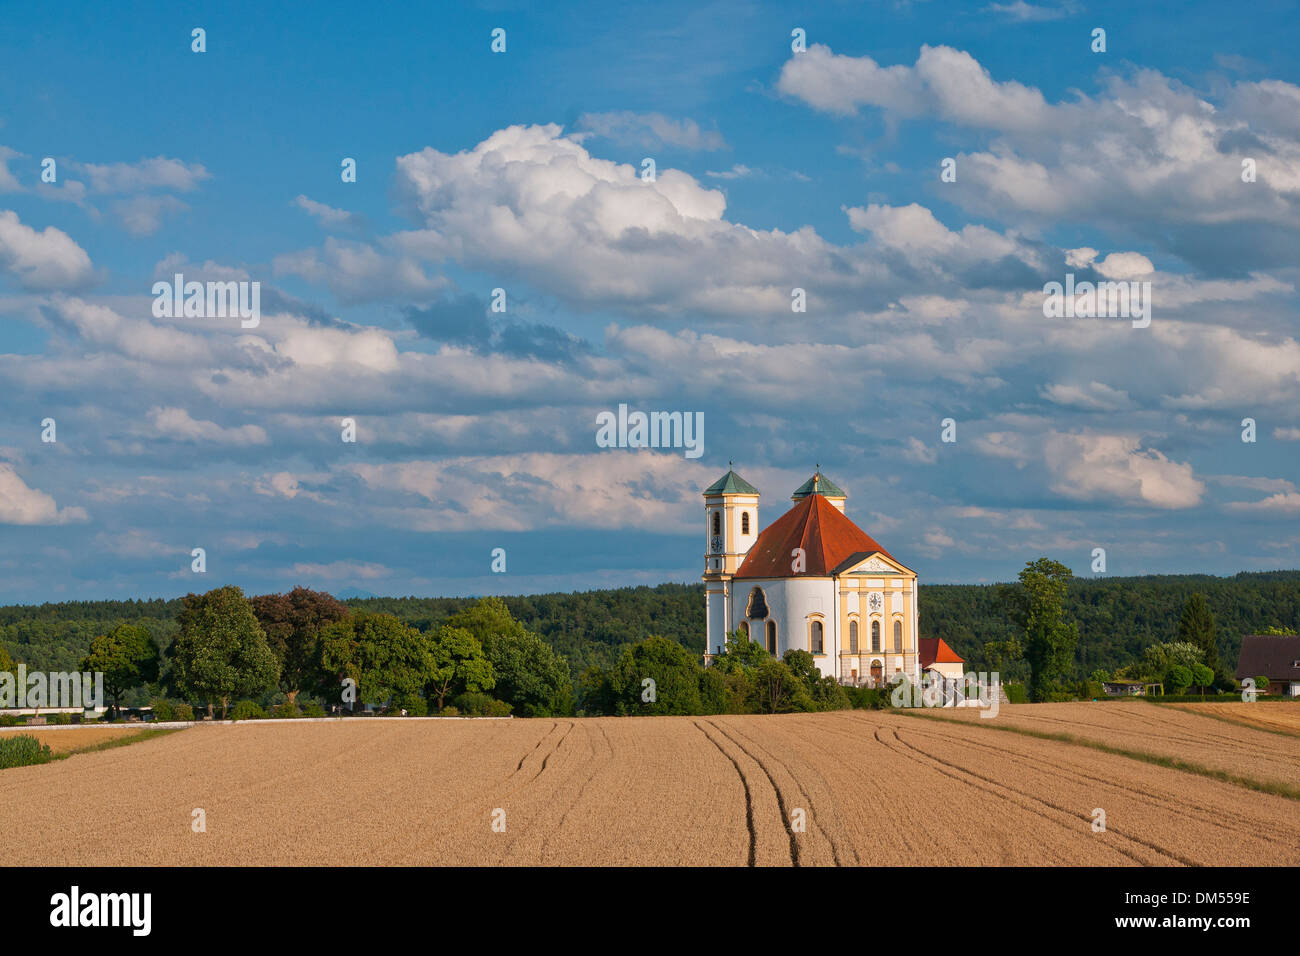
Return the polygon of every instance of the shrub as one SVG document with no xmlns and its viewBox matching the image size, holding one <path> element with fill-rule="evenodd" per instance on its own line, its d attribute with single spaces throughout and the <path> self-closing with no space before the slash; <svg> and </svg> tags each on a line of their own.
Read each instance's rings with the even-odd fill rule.
<svg viewBox="0 0 1300 956">
<path fill-rule="evenodd" d="M 286 701 L 273 707 L 270 713 L 271 718 L 284 719 L 298 718 L 301 714 L 295 704 Z"/>
<path fill-rule="evenodd" d="M 255 702 L 250 700 L 241 700 L 230 709 L 230 719 L 235 721 L 257 719 L 265 719 L 267 715 L 264 709 Z"/>
<path fill-rule="evenodd" d="M 48 745 L 42 745 L 36 737 L 26 734 L 0 736 L 0 769 L 46 763 L 54 758 Z"/>
<path fill-rule="evenodd" d="M 17 726 L 26 723 L 26 717 L 18 715 L 0 715 L 0 726 Z"/>
<path fill-rule="evenodd" d="M 450 717 L 456 717 L 460 716 L 460 712 L 458 708 L 452 705 L 446 705 L 440 713 L 441 716 Z"/>
<path fill-rule="evenodd" d="M 66 713 L 51 713 L 46 715 L 46 722 L 50 725 L 64 725 L 71 724 L 73 715 Z"/>
<path fill-rule="evenodd" d="M 318 718 L 327 716 L 325 709 L 318 701 L 312 700 L 303 705 L 303 717 Z"/>
<path fill-rule="evenodd" d="M 508 703 L 494 699 L 490 695 L 479 692 L 467 692 L 458 696 L 455 700 L 457 712 L 471 716 L 503 717 L 509 716 L 513 707 Z M 448 712 L 445 708 L 444 715 Z"/>
<path fill-rule="evenodd" d="M 169 700 L 165 698 L 154 698 L 150 704 L 155 721 L 165 722 L 178 721 L 194 721 L 194 716 L 193 708 L 187 703 Z"/>
</svg>

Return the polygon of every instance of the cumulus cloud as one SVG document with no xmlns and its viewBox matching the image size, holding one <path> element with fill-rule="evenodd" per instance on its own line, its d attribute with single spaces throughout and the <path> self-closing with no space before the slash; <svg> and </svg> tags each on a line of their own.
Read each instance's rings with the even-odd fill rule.
<svg viewBox="0 0 1300 956">
<path fill-rule="evenodd" d="M 684 531 L 692 529 L 700 490 L 715 478 L 716 466 L 687 461 L 677 454 L 645 451 L 612 450 L 599 454 L 556 454 L 548 453 L 348 465 L 341 468 L 356 474 L 370 489 L 395 496 L 391 505 L 382 510 L 391 522 L 425 531 L 499 530 L 520 531 L 560 525 L 603 529 L 630 528 Z"/>
<path fill-rule="evenodd" d="M 1190 464 L 1173 461 L 1157 450 L 1141 448 L 1140 438 L 1125 435 L 1053 433 L 1046 438 L 1044 457 L 1051 478 L 1051 489 L 1067 497 L 1087 501 L 1109 501 L 1117 505 L 1142 504 L 1165 509 L 1189 508 L 1199 504 L 1205 492 L 1205 484 L 1196 477 Z"/>
<path fill-rule="evenodd" d="M 250 424 L 232 427 L 224 427 L 214 422 L 193 418 L 186 409 L 177 407 L 157 407 L 149 411 L 153 434 L 157 437 L 180 441 L 242 446 L 268 444 L 269 440 L 265 429 L 258 425 Z"/>
<path fill-rule="evenodd" d="M 92 277 L 91 260 L 85 251 L 64 232 L 52 226 L 39 231 L 22 223 L 14 211 L 0 210 L 0 272 L 12 276 L 21 288 L 38 291 L 72 288 L 86 284 Z"/>
<path fill-rule="evenodd" d="M 51 495 L 27 485 L 10 463 L 0 462 L 0 523 L 16 525 L 54 525 L 87 520 L 87 513 L 81 507 L 69 507 L 59 508 Z"/>
<path fill-rule="evenodd" d="M 786 62 L 777 81 L 780 91 L 821 111 L 848 116 L 863 107 L 876 107 L 902 119 L 928 118 L 996 134 L 988 149 L 956 155 L 962 189 L 950 191 L 952 200 L 968 210 L 1006 220 L 1040 221 L 1047 216 L 1086 222 L 1108 230 L 1126 228 L 1207 271 L 1221 274 L 1295 262 L 1300 252 L 1300 121 L 1296 121 L 1300 87 L 1277 80 L 1232 83 L 1214 101 L 1153 69 L 1105 76 L 1101 94 L 1094 98 L 1078 94 L 1073 101 L 1048 103 L 1040 91 L 1011 80 L 997 81 L 970 54 L 947 47 L 923 47 L 914 65 L 881 66 L 869 57 L 845 56 L 816 45 Z M 1255 182 L 1243 182 L 1243 165 L 1248 160 L 1256 169 Z"/>
</svg>

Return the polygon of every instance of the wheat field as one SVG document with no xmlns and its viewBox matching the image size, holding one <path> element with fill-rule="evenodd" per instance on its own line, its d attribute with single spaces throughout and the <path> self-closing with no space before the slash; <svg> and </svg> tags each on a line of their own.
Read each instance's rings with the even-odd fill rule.
<svg viewBox="0 0 1300 956">
<path fill-rule="evenodd" d="M 1031 865 L 1300 864 L 1300 814 L 1295 800 L 1073 744 L 992 731 L 971 723 L 857 711 L 807 715 L 499 720 L 285 722 L 206 726 L 49 764 L 0 771 L 0 841 L 10 864 L 131 865 L 873 865 L 1026 864 Z M 1094 832 L 1095 810 L 1105 810 L 1105 832 Z M 195 832 L 195 811 L 202 809 L 205 832 Z"/>
</svg>

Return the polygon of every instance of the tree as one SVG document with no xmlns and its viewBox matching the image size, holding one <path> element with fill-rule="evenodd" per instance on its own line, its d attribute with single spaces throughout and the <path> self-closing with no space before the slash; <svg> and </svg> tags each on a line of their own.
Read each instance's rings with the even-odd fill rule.
<svg viewBox="0 0 1300 956">
<path fill-rule="evenodd" d="M 431 643 L 432 671 L 428 682 L 432 692 L 437 697 L 439 712 L 443 709 L 445 697 L 450 693 L 481 692 L 491 689 L 495 683 L 492 664 L 487 660 L 480 643 L 467 629 L 443 625 Z"/>
<path fill-rule="evenodd" d="M 1189 687 L 1193 679 L 1193 675 L 1191 669 L 1181 664 L 1175 664 L 1170 669 L 1165 681 L 1174 689 L 1175 693 L 1181 694 Z"/>
<path fill-rule="evenodd" d="M 770 659 L 770 655 L 761 643 L 752 640 L 744 632 L 738 630 L 727 633 L 723 653 L 714 656 L 712 666 L 724 674 L 728 674 L 743 670 L 751 670 L 764 660 Z"/>
<path fill-rule="evenodd" d="M 15 674 L 16 681 L 16 665 L 6 648 L 0 644 L 0 673 L 6 673 Z"/>
<path fill-rule="evenodd" d="M 1142 679 L 1153 682 L 1165 680 L 1170 669 L 1177 664 L 1189 669 L 1203 662 L 1201 648 L 1194 644 L 1183 642 L 1169 642 L 1151 645 L 1144 649 L 1142 660 L 1136 666 L 1136 670 Z"/>
<path fill-rule="evenodd" d="M 123 622 L 107 633 L 96 637 L 91 642 L 89 654 L 80 661 L 79 670 L 103 674 L 103 686 L 113 701 L 114 719 L 120 714 L 120 698 L 123 693 L 135 687 L 158 679 L 160 660 L 160 653 L 149 632 L 144 627 Z"/>
<path fill-rule="evenodd" d="M 390 614 L 362 613 L 326 625 L 320 632 L 321 668 L 341 683 L 345 678 L 355 681 L 358 701 L 365 704 L 402 706 L 420 697 L 425 687 L 435 676 L 432 642 L 429 637 Z"/>
<path fill-rule="evenodd" d="M 829 710 L 844 709 L 850 706 L 849 699 L 844 689 L 833 677 L 823 676 L 817 666 L 816 659 L 810 652 L 798 649 L 788 649 L 785 654 L 783 660 L 803 685 L 805 694 L 796 696 L 798 704 L 803 704 L 805 695 L 808 701 L 805 706 L 797 706 L 796 709 L 811 710 Z"/>
<path fill-rule="evenodd" d="M 1178 642 L 1193 644 L 1201 650 L 1201 662 L 1216 674 L 1223 670 L 1221 663 L 1217 644 L 1215 619 L 1203 594 L 1195 591 L 1186 601 L 1179 622 L 1177 634 Z"/>
<path fill-rule="evenodd" d="M 1074 651 L 1078 641 L 1078 624 L 1065 620 L 1064 603 L 1068 582 L 1072 576 L 1070 569 L 1064 565 L 1046 558 L 1028 563 L 1019 575 L 1019 585 L 1003 586 L 1001 594 L 1010 617 L 1024 632 L 1023 654 L 1030 667 L 1029 693 L 1031 701 L 1040 702 L 1048 699 L 1058 680 L 1067 674 L 1073 662 Z"/>
<path fill-rule="evenodd" d="M 1254 632 L 1261 635 L 1282 636 L 1295 636 L 1298 632 L 1291 628 L 1274 625 L 1270 625 Z"/>
<path fill-rule="evenodd" d="M 280 665 L 279 686 L 292 704 L 301 690 L 319 685 L 321 676 L 319 638 L 323 628 L 348 616 L 350 609 L 327 593 L 314 591 L 303 587 L 296 587 L 287 594 L 269 594 L 256 596 L 251 599 L 253 610 Z"/>
<path fill-rule="evenodd" d="M 249 602 L 239 587 L 227 586 L 200 595 L 190 594 L 184 598 L 178 617 L 179 631 L 172 649 L 173 680 L 181 692 L 208 702 L 210 714 L 213 701 L 221 701 L 223 720 L 232 696 L 246 697 L 263 692 L 273 686 L 278 678 L 279 667 Z"/>
<path fill-rule="evenodd" d="M 1202 695 L 1204 695 L 1206 686 L 1210 684 L 1215 678 L 1215 674 L 1213 670 L 1204 664 L 1196 664 L 1191 668 L 1192 676 L 1192 682 L 1199 687 Z"/>
<path fill-rule="evenodd" d="M 651 636 L 625 649 L 615 680 L 615 694 L 619 713 L 639 715 L 698 714 L 701 710 L 698 657 L 676 642 L 659 636 Z"/>
<path fill-rule="evenodd" d="M 539 636 L 529 631 L 512 616 L 504 601 L 495 596 L 486 598 L 447 619 L 446 626 L 465 630 L 478 640 L 487 659 L 491 663 L 496 696 L 512 704 L 516 712 L 523 716 L 534 717 L 560 716 L 573 713 L 573 685 L 567 663 Z"/>
<path fill-rule="evenodd" d="M 811 709 L 807 691 L 800 679 L 784 660 L 769 659 L 760 663 L 754 670 L 754 680 L 757 690 L 757 702 L 759 711 L 765 713 L 781 713 Z"/>
</svg>

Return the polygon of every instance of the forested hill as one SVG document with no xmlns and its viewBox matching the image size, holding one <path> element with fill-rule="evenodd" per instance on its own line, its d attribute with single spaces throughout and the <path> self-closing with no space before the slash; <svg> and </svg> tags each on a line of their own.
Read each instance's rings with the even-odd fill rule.
<svg viewBox="0 0 1300 956">
<path fill-rule="evenodd" d="M 1080 675 L 1133 662 L 1148 644 L 1175 638 L 1179 614 L 1187 597 L 1197 591 L 1205 594 L 1218 623 L 1219 642 L 1225 663 L 1235 667 L 1242 635 L 1273 625 L 1300 629 L 1300 571 L 1281 571 L 1218 577 L 1203 575 L 1076 579 L 1070 585 L 1067 611 L 1080 625 L 1081 639 L 1077 655 Z M 704 646 L 704 598 L 702 585 L 667 585 L 504 598 L 513 615 L 539 634 L 568 659 L 575 674 L 592 664 L 612 664 L 623 645 L 657 633 L 702 653 Z M 145 625 L 164 648 L 175 632 L 180 600 L 105 601 L 0 607 L 0 642 L 16 660 L 39 670 L 72 670 L 87 651 L 91 638 L 123 620 Z M 1013 631 L 998 600 L 997 585 L 922 585 L 919 593 L 921 636 L 943 638 L 975 668 L 982 664 L 984 642 L 1012 637 Z M 352 608 L 392 613 L 422 629 L 433 627 L 474 600 L 469 598 L 405 598 L 349 599 Z"/>
</svg>

